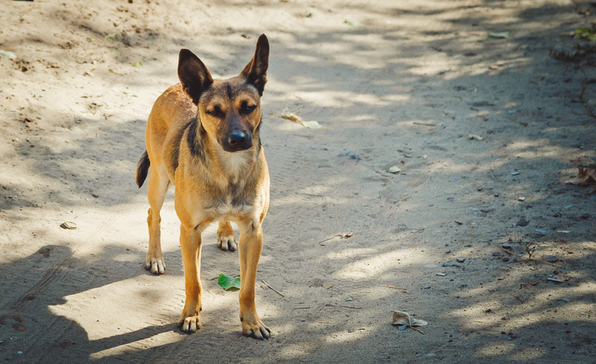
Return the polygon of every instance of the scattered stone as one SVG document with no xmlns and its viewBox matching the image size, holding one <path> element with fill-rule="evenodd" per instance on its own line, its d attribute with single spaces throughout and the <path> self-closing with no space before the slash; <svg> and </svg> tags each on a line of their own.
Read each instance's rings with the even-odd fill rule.
<svg viewBox="0 0 596 364">
<path fill-rule="evenodd" d="M 452 250 L 450 249 L 448 250 L 444 253 L 448 254 L 452 252 Z"/>
<path fill-rule="evenodd" d="M 524 227 L 528 225 L 529 221 L 525 220 L 527 219 L 521 218 L 516 224 L 516 226 Z"/>
<path fill-rule="evenodd" d="M 401 172 L 401 168 L 400 168 L 396 165 L 391 166 L 388 170 L 388 172 L 393 174 L 397 174 Z"/>
<path fill-rule="evenodd" d="M 557 283 L 563 283 L 563 281 L 553 278 L 549 277 L 548 276 L 547 281 L 551 281 Z"/>
<path fill-rule="evenodd" d="M 73 230 L 77 229 L 77 227 L 76 223 L 70 221 L 66 221 L 61 224 L 60 223 L 60 227 L 64 229 Z"/>
<path fill-rule="evenodd" d="M 4 57 L 10 59 L 16 59 L 16 55 L 12 52 L 8 51 L 0 50 L 0 57 Z"/>
<path fill-rule="evenodd" d="M 525 201 L 526 199 L 527 198 L 522 196 L 517 198 L 519 199 L 517 200 L 521 201 Z"/>
<path fill-rule="evenodd" d="M 555 256 L 551 255 L 544 257 L 544 260 L 548 262 L 553 263 L 558 261 L 558 258 Z"/>
<path fill-rule="evenodd" d="M 446 273 L 436 273 L 437 276 L 446 276 Z"/>
<path fill-rule="evenodd" d="M 465 260 L 465 258 L 457 258 L 457 261 L 461 263 L 463 263 Z"/>
<path fill-rule="evenodd" d="M 450 263 L 443 263 L 443 265 L 441 266 L 446 267 L 459 267 L 459 265 L 458 264 Z"/>
<path fill-rule="evenodd" d="M 510 244 L 502 244 L 501 246 L 502 248 L 507 250 L 511 250 L 512 248 Z"/>
<path fill-rule="evenodd" d="M 492 256 L 499 257 L 501 256 L 501 253 L 498 251 L 496 251 L 492 253 Z"/>
</svg>

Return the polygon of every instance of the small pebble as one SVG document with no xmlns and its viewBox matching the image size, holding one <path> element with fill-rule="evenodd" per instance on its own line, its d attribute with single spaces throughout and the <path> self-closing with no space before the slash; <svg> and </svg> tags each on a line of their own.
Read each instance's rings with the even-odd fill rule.
<svg viewBox="0 0 596 364">
<path fill-rule="evenodd" d="M 496 251 L 492 253 L 492 256 L 498 257 L 502 254 L 500 252 Z"/>
<path fill-rule="evenodd" d="M 527 226 L 529 221 L 525 220 L 527 219 L 521 218 L 516 224 L 516 226 L 524 227 Z"/>
<path fill-rule="evenodd" d="M 444 273 L 436 273 L 437 276 L 446 276 L 446 274 Z"/>
<path fill-rule="evenodd" d="M 457 261 L 461 263 L 462 263 L 466 260 L 463 258 L 457 258 Z"/>
<path fill-rule="evenodd" d="M 518 200 L 521 201 L 525 201 L 526 197 L 521 196 L 523 197 L 518 197 Z"/>
</svg>

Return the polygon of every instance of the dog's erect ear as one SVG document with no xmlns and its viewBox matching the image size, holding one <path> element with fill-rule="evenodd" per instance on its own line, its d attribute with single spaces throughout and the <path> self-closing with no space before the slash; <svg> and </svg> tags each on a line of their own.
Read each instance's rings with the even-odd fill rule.
<svg viewBox="0 0 596 364">
<path fill-rule="evenodd" d="M 245 77 L 247 82 L 255 86 L 257 89 L 260 95 L 263 95 L 264 87 L 267 81 L 267 75 L 269 52 L 269 43 L 267 38 L 263 33 L 259 38 L 257 42 L 254 56 L 241 73 L 241 75 Z"/>
<path fill-rule="evenodd" d="M 192 99 L 195 104 L 197 104 L 201 95 L 213 82 L 212 77 L 206 67 L 200 59 L 188 49 L 181 49 L 179 56 L 178 75 L 185 91 Z"/>
</svg>

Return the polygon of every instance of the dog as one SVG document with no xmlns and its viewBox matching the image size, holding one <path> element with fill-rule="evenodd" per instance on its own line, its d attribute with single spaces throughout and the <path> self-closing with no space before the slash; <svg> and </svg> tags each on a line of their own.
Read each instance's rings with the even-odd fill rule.
<svg viewBox="0 0 596 364">
<path fill-rule="evenodd" d="M 255 283 L 258 264 L 262 248 L 262 223 L 268 209 L 270 196 L 270 182 L 268 168 L 260 138 L 262 114 L 260 101 L 267 79 L 269 43 L 264 33 L 258 39 L 253 57 L 238 76 L 227 79 L 214 79 L 202 61 L 188 49 L 182 49 L 179 53 L 178 74 L 181 83 L 170 87 L 157 98 L 148 119 L 145 138 L 146 150 L 136 166 L 136 181 L 140 189 L 149 173 L 147 193 L 150 206 L 148 213 L 149 242 L 145 268 L 155 274 L 164 273 L 165 265 L 160 242 L 160 213 L 169 184 L 175 185 L 175 210 L 181 223 L 180 239 L 184 268 L 186 300 L 178 324 L 183 332 L 192 333 L 200 329 L 200 319 L 202 286 L 200 281 L 201 233 L 213 222 L 218 221 L 217 244 L 221 250 L 239 251 L 241 287 L 239 293 L 240 319 L 244 335 L 259 339 L 269 339 L 271 330 L 261 322 L 255 307 Z M 240 237 L 237 245 L 230 220 L 239 226 Z"/>
</svg>

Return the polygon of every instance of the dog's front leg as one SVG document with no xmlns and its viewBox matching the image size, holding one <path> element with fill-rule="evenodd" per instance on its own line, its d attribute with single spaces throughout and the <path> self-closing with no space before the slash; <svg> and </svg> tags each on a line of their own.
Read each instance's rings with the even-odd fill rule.
<svg viewBox="0 0 596 364">
<path fill-rule="evenodd" d="M 178 324 L 182 331 L 189 333 L 197 331 L 200 327 L 201 296 L 202 288 L 200 281 L 201 236 L 200 231 L 193 227 L 186 227 L 181 224 L 180 235 L 180 242 L 183 259 L 184 269 L 186 299 L 183 311 L 179 319 Z"/>
<path fill-rule="evenodd" d="M 241 287 L 239 292 L 240 314 L 244 335 L 259 339 L 268 339 L 270 335 L 270 329 L 265 326 L 261 321 L 256 311 L 255 300 L 255 285 L 257 268 L 262 248 L 262 231 L 260 222 L 252 220 L 243 222 L 239 222 L 240 232 L 239 253 L 241 281 Z"/>
</svg>

